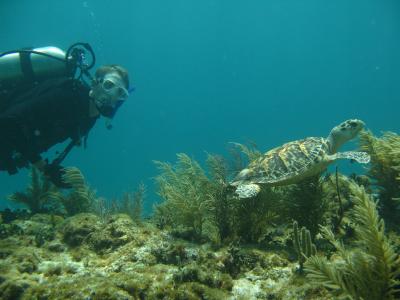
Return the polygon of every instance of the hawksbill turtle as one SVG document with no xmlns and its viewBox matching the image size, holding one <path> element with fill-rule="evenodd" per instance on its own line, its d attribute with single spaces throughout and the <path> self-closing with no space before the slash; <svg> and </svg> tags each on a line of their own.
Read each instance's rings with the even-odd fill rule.
<svg viewBox="0 0 400 300">
<path fill-rule="evenodd" d="M 343 152 L 337 152 L 340 147 L 348 141 L 356 137 L 360 131 L 364 128 L 364 122 L 357 119 L 349 119 L 334 127 L 331 131 L 327 138 L 319 137 L 310 137 L 300 140 L 289 142 L 281 146 L 268 151 L 259 158 L 250 163 L 246 168 L 242 170 L 230 184 L 235 189 L 235 193 L 241 198 L 250 198 L 255 196 L 259 193 L 261 189 L 260 185 L 276 186 L 297 183 L 307 178 L 320 173 L 324 171 L 330 164 L 338 159 L 350 159 L 364 164 L 370 162 L 370 156 L 365 152 L 357 152 L 353 151 Z"/>
</svg>

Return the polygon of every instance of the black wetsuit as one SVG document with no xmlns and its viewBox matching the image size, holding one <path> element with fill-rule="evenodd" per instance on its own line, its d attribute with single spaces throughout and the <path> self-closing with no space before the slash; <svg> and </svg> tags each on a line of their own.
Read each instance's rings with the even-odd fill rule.
<svg viewBox="0 0 400 300">
<path fill-rule="evenodd" d="M 41 158 L 40 154 L 56 144 L 64 141 L 69 138 L 77 140 L 86 135 L 96 122 L 97 117 L 89 117 L 89 88 L 77 80 L 65 78 L 58 78 L 45 81 L 13 100 L 13 104 L 4 111 L 0 112 L 0 170 L 5 170 L 12 174 L 17 172 L 17 168 L 32 163 L 38 162 Z"/>
</svg>

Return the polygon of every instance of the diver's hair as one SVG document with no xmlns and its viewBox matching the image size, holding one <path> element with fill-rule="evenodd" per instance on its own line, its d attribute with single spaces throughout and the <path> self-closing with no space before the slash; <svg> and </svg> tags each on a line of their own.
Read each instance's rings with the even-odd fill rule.
<svg viewBox="0 0 400 300">
<path fill-rule="evenodd" d="M 130 88 L 129 87 L 129 77 L 128 73 L 126 69 L 119 65 L 111 64 L 113 65 L 104 65 L 99 67 L 96 71 L 95 75 L 96 79 L 103 78 L 106 74 L 111 72 L 115 72 L 123 79 L 126 89 Z"/>
</svg>

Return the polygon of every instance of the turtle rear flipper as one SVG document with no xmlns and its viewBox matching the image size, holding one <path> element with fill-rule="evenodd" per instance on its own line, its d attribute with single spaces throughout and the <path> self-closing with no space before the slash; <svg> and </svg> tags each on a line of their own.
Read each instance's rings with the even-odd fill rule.
<svg viewBox="0 0 400 300">
<path fill-rule="evenodd" d="M 358 161 L 356 162 L 365 164 L 370 162 L 370 156 L 368 153 L 364 152 L 349 151 L 347 152 L 339 152 L 332 155 L 331 154 L 331 158 L 334 160 L 339 159 L 348 159 Z"/>
<path fill-rule="evenodd" d="M 245 184 L 239 185 L 235 192 L 241 199 L 250 198 L 254 197 L 259 193 L 261 189 L 259 185 L 257 184 L 251 183 L 249 184 Z"/>
</svg>

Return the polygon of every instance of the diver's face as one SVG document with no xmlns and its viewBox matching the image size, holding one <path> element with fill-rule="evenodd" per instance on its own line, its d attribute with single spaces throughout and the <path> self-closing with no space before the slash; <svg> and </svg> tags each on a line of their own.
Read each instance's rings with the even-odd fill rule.
<svg viewBox="0 0 400 300">
<path fill-rule="evenodd" d="M 114 108 L 119 101 L 125 101 L 129 95 L 124 85 L 122 78 L 116 72 L 112 72 L 105 75 L 103 78 L 97 79 L 93 85 L 89 95 L 93 98 L 96 104 L 99 108 L 103 107 L 107 107 Z"/>
</svg>

